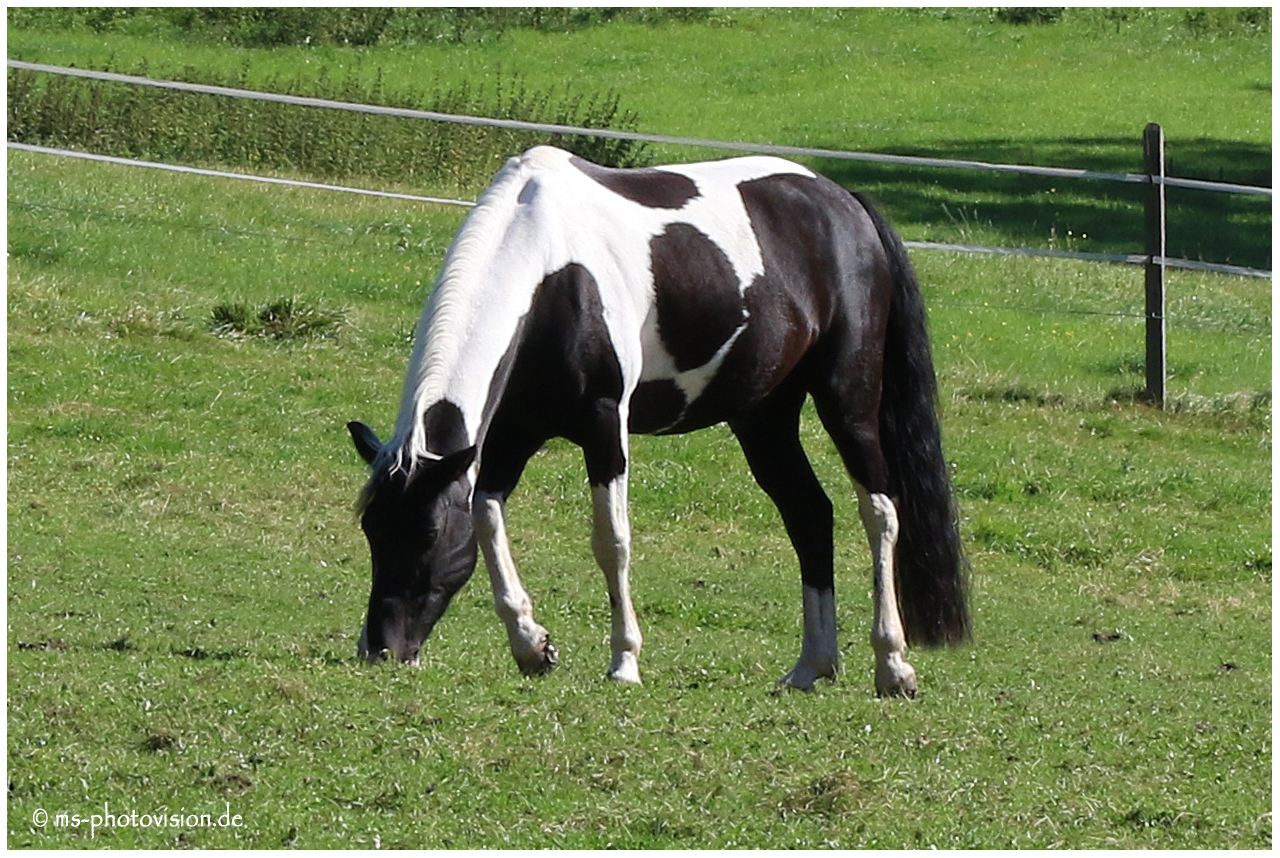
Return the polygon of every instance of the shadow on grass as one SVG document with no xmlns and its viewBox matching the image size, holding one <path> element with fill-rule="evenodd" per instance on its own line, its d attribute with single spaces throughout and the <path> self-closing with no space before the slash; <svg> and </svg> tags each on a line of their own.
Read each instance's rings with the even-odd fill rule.
<svg viewBox="0 0 1280 858">
<path fill-rule="evenodd" d="M 1143 246 L 1143 185 L 945 169 L 929 169 L 823 159 L 816 168 L 847 187 L 870 193 L 909 237 L 982 243 L 998 242 L 1006 246 L 1050 247 L 1110 253 L 1141 253 Z M 1167 192 L 1169 256 L 1269 269 L 1271 265 L 1271 206 L 1269 198 L 1172 188 Z M 1128 173 L 1143 172 L 1140 135 L 1133 138 L 1070 138 L 1058 140 L 1007 141 L 991 140 L 946 142 L 899 154 Z M 1272 179 L 1269 145 L 1203 139 L 1167 142 L 1166 164 L 1169 175 L 1269 187 Z"/>
</svg>

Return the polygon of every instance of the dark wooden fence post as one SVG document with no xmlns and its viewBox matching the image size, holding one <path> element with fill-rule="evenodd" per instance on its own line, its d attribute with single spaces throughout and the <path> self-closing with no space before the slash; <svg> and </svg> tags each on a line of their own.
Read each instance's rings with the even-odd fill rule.
<svg viewBox="0 0 1280 858">
<path fill-rule="evenodd" d="M 1147 261 L 1145 266 L 1146 322 L 1146 394 L 1157 408 L 1164 409 L 1167 372 L 1164 275 L 1166 251 L 1166 217 L 1164 141 L 1161 125 L 1151 122 L 1145 128 L 1143 142 L 1145 170 L 1150 180 L 1145 196 L 1145 237 Z"/>
</svg>

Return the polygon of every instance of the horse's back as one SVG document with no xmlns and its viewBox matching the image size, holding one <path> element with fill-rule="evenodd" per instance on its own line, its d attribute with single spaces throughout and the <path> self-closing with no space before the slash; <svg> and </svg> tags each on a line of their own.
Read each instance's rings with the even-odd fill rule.
<svg viewBox="0 0 1280 858">
<path fill-rule="evenodd" d="M 498 240 L 472 306 L 503 307 L 504 328 L 527 343 L 556 343 L 568 326 L 589 324 L 598 329 L 588 340 L 606 345 L 613 355 L 583 355 L 592 366 L 607 367 L 611 390 L 616 366 L 633 433 L 678 433 L 728 420 L 755 406 L 796 370 L 820 342 L 835 335 L 855 344 L 872 343 L 882 320 L 884 256 L 872 223 L 859 202 L 840 186 L 796 163 L 758 156 L 695 164 L 632 169 L 603 168 L 562 150 L 543 145 L 511 160 L 494 183 L 495 197 L 509 207 L 493 237 Z M 556 371 L 573 356 L 556 347 Z M 532 355 L 522 364 L 538 374 L 538 360 Z M 589 297 L 594 307 L 588 314 L 578 302 Z M 503 352 L 495 339 L 489 355 Z M 540 300 L 562 309 L 534 306 Z"/>
<path fill-rule="evenodd" d="M 753 163 L 715 172 L 742 177 L 727 187 L 736 199 L 737 226 L 720 232 L 741 235 L 751 250 L 737 249 L 738 259 L 753 258 L 752 266 L 734 265 L 730 251 L 695 217 L 672 223 L 650 242 L 653 303 L 644 323 L 645 367 L 632 403 L 631 427 L 638 432 L 680 433 L 727 420 L 754 407 L 796 371 L 828 371 L 831 363 L 821 358 L 827 348 L 865 356 L 863 374 L 876 373 L 890 292 L 887 260 L 872 221 L 860 202 L 834 182 L 795 167 L 781 172 L 762 172 L 785 162 L 774 159 L 741 159 Z M 713 219 L 722 212 L 707 211 L 696 214 Z M 686 174 L 701 178 L 696 168 Z"/>
</svg>

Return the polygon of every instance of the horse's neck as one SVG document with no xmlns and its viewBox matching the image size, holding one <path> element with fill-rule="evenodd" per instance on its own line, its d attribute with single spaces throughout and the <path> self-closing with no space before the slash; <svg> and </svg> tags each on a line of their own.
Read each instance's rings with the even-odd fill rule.
<svg viewBox="0 0 1280 858">
<path fill-rule="evenodd" d="M 478 444 L 504 385 L 504 379 L 498 377 L 504 362 L 519 332 L 521 320 L 527 309 L 527 302 L 506 300 L 500 302 L 458 300 L 450 306 L 450 295 L 433 302 L 419 327 L 418 341 L 406 381 L 397 435 L 402 435 L 415 454 L 446 454 L 454 450 L 439 448 L 440 438 L 422 437 L 423 417 L 444 402 L 461 417 L 464 446 Z M 448 446 L 458 446 L 458 435 L 451 433 L 454 439 Z"/>
<path fill-rule="evenodd" d="M 468 270 L 465 259 L 447 267 L 420 320 L 415 348 L 405 383 L 397 435 L 412 456 L 448 454 L 460 446 L 479 445 L 504 388 L 510 358 L 538 281 L 537 275 L 489 260 Z M 429 419 L 424 421 L 434 407 L 457 413 L 462 425 L 460 432 L 449 431 L 446 437 L 432 436 Z"/>
<path fill-rule="evenodd" d="M 516 277 L 499 278 L 500 259 L 523 178 L 518 159 L 511 159 L 481 198 L 447 251 L 441 272 L 417 326 L 415 344 L 405 381 L 393 445 L 400 462 L 455 452 L 441 447 L 440 439 L 427 437 L 422 426 L 434 407 L 442 403 L 455 410 L 462 423 L 460 433 L 450 433 L 449 447 L 460 443 L 459 437 L 469 445 L 479 442 L 491 392 L 493 376 L 519 327 L 520 295 L 502 294 L 502 281 L 515 285 Z"/>
</svg>

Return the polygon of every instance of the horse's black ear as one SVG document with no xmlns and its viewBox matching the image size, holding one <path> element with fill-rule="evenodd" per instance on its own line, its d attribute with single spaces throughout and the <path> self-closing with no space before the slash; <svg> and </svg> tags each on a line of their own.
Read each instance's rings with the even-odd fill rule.
<svg viewBox="0 0 1280 858">
<path fill-rule="evenodd" d="M 364 423 L 353 421 L 346 425 L 352 437 L 355 446 L 360 455 L 371 466 L 380 452 L 382 445 L 374 431 Z"/>
<path fill-rule="evenodd" d="M 435 477 L 446 483 L 451 483 L 459 479 L 463 476 L 474 461 L 476 454 L 476 448 L 474 445 L 460 451 L 447 455 L 432 463 L 432 472 Z"/>
</svg>

